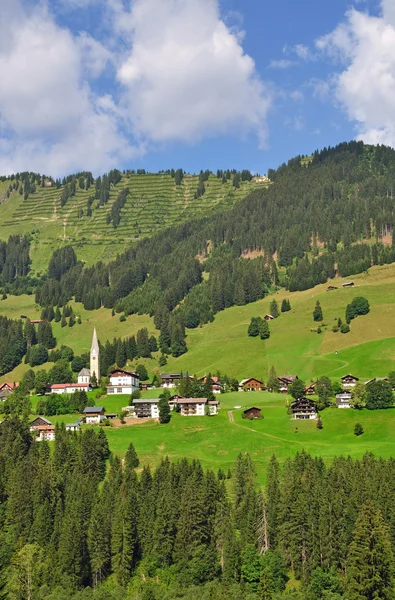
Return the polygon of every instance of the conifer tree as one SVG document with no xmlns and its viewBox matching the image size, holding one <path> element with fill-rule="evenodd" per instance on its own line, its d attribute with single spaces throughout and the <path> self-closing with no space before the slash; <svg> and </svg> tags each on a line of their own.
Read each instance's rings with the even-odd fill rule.
<svg viewBox="0 0 395 600">
<path fill-rule="evenodd" d="M 366 501 L 361 508 L 356 523 L 352 541 L 350 545 L 347 562 L 347 599 L 352 600 L 374 599 L 387 600 L 392 600 L 394 592 L 394 561 L 388 531 L 380 511 L 376 509 L 372 501 Z"/>
<path fill-rule="evenodd" d="M 67 324 L 67 323 L 65 315 L 63 313 L 61 320 L 61 326 L 62 328 L 68 325 Z"/>
<path fill-rule="evenodd" d="M 274 392 L 278 392 L 280 385 L 276 372 L 275 367 L 271 366 L 269 373 L 268 382 L 268 388 Z"/>
<path fill-rule="evenodd" d="M 118 367 L 122 368 L 125 366 L 127 359 L 126 349 L 125 344 L 121 341 L 123 340 L 119 340 L 117 345 L 116 356 L 116 363 Z"/>
<path fill-rule="evenodd" d="M 137 456 L 137 454 L 133 444 L 131 443 L 130 443 L 127 451 L 125 457 L 125 466 L 129 469 L 134 469 L 138 467 L 140 462 Z"/>
<path fill-rule="evenodd" d="M 270 338 L 270 329 L 267 321 L 263 320 L 262 320 L 259 326 L 259 330 L 260 338 L 263 340 Z"/>
<path fill-rule="evenodd" d="M 278 308 L 278 304 L 276 300 L 274 299 L 273 299 L 270 304 L 270 313 L 274 318 L 278 318 L 280 315 L 279 309 Z"/>
<path fill-rule="evenodd" d="M 252 337 L 256 337 L 259 335 L 260 331 L 260 325 L 262 321 L 263 320 L 259 317 L 253 317 L 251 320 L 248 330 L 248 336 Z"/>
<path fill-rule="evenodd" d="M 319 301 L 317 301 L 313 312 L 313 318 L 315 322 L 321 322 L 323 319 L 323 314 L 321 306 Z"/>
<path fill-rule="evenodd" d="M 131 470 L 124 474 L 124 481 L 120 490 L 120 496 L 115 507 L 114 521 L 113 521 L 111 542 L 112 546 L 112 563 L 114 572 L 118 583 L 122 586 L 126 586 L 131 576 L 133 566 L 137 557 L 137 516 L 138 512 L 137 497 L 137 478 L 135 472 Z"/>
<path fill-rule="evenodd" d="M 55 311 L 55 315 L 54 318 L 55 322 L 60 322 L 61 320 L 61 315 L 60 311 L 59 306 L 57 306 Z"/>
</svg>

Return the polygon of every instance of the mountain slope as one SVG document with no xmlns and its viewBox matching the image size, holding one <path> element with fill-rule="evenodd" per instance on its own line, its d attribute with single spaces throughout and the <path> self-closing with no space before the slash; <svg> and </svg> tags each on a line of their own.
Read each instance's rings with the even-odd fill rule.
<svg viewBox="0 0 395 600">
<path fill-rule="evenodd" d="M 211 174 L 205 184 L 205 191 L 202 196 L 195 198 L 200 176 L 185 174 L 179 186 L 175 184 L 175 179 L 168 174 L 123 174 L 120 181 L 110 187 L 109 200 L 105 206 L 98 206 L 98 200 L 94 200 L 91 206 L 92 216 L 87 216 L 88 199 L 95 195 L 95 188 L 81 189 L 77 184 L 75 196 L 69 198 L 65 205 L 61 207 L 61 198 L 64 187 L 37 187 L 35 193 L 30 193 L 27 200 L 15 190 L 8 199 L 6 194 L 10 181 L 0 182 L 0 239 L 7 240 L 11 234 L 33 234 L 31 254 L 35 273 L 44 271 L 54 250 L 65 244 L 71 244 L 76 250 L 78 257 L 89 265 L 101 260 L 107 261 L 126 249 L 129 244 L 141 238 L 149 236 L 164 228 L 208 213 L 214 209 L 226 209 L 233 206 L 235 202 L 265 184 L 253 181 L 240 181 L 240 187 L 234 188 L 232 178 L 225 182 Z M 120 225 L 116 228 L 107 223 L 107 216 L 122 189 L 127 187 L 130 192 L 121 213 Z"/>
</svg>

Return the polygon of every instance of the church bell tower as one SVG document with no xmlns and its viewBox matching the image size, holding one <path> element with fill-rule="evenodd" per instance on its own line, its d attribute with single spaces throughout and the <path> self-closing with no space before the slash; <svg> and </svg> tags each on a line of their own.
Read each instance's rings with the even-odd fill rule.
<svg viewBox="0 0 395 600">
<path fill-rule="evenodd" d="M 98 340 L 97 335 L 96 328 L 94 328 L 92 343 L 90 354 L 90 374 L 91 380 L 94 374 L 99 385 L 100 379 L 100 352 Z"/>
</svg>

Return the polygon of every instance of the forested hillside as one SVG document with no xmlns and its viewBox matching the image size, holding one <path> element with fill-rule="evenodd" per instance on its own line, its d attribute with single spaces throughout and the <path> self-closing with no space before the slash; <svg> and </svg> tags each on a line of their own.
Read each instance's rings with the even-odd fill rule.
<svg viewBox="0 0 395 600">
<path fill-rule="evenodd" d="M 91 173 L 83 172 L 56 181 L 49 177 L 33 173 L 24 173 L 0 178 L 0 239 L 7 240 L 10 235 L 19 234 L 31 236 L 32 267 L 35 273 L 44 272 L 53 251 L 66 243 L 75 247 L 78 257 L 89 265 L 101 260 L 107 261 L 126 249 L 129 244 L 169 226 L 208 213 L 215 208 L 230 209 L 238 199 L 243 198 L 252 190 L 267 184 L 252 180 L 250 172 L 219 171 L 215 174 L 205 171 L 198 175 L 184 174 L 182 170 L 146 174 L 145 170 L 121 172 L 114 170 L 94 180 Z"/>
</svg>

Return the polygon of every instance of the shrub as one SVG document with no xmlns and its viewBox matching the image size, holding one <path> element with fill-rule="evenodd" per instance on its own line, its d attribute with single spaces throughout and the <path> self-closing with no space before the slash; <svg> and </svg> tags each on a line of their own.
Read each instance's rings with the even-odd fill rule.
<svg viewBox="0 0 395 600">
<path fill-rule="evenodd" d="M 350 328 L 348 324 L 345 323 L 341 325 L 340 330 L 341 333 L 345 334 L 349 332 L 350 332 Z"/>
<path fill-rule="evenodd" d="M 119 322 L 124 322 L 126 321 L 126 317 L 123 313 L 123 315 L 121 315 L 119 320 L 121 321 Z"/>
<path fill-rule="evenodd" d="M 332 328 L 332 332 L 337 333 L 335 332 L 339 332 L 339 327 L 336 325 L 335 324 Z"/>
<path fill-rule="evenodd" d="M 317 423 L 317 429 L 322 430 L 323 428 L 323 424 L 321 418 L 318 418 Z"/>
<path fill-rule="evenodd" d="M 356 423 L 355 427 L 354 428 L 354 435 L 359 436 L 363 434 L 364 432 L 363 426 L 359 423 Z"/>
</svg>

